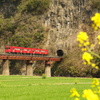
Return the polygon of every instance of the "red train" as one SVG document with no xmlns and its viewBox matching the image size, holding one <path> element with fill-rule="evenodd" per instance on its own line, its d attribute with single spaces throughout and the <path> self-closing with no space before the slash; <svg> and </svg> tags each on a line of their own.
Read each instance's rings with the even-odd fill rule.
<svg viewBox="0 0 100 100">
<path fill-rule="evenodd" d="M 20 54 L 28 54 L 31 55 L 29 54 L 34 55 L 48 55 L 48 50 L 44 49 L 30 48 L 21 47 L 11 46 L 6 46 L 5 49 L 5 53 L 11 53 L 15 54 L 13 53 Z"/>
</svg>

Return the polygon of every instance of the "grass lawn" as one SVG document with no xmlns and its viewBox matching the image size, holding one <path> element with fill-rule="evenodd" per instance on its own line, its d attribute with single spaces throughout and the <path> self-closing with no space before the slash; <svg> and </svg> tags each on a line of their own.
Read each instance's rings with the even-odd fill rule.
<svg viewBox="0 0 100 100">
<path fill-rule="evenodd" d="M 68 96 L 70 96 L 70 92 L 69 92 L 72 88 L 76 88 L 79 93 L 81 94 L 83 89 L 91 88 L 91 86 L 92 78 L 77 78 L 61 77 L 52 77 L 50 78 L 42 79 L 42 77 L 28 76 L 0 76 L 0 100 L 74 100 Z"/>
</svg>

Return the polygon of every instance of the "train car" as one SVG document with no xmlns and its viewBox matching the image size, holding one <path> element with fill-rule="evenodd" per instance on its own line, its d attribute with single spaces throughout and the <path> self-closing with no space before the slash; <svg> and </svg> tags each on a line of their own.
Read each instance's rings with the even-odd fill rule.
<svg viewBox="0 0 100 100">
<path fill-rule="evenodd" d="M 28 54 L 31 55 L 29 54 L 34 55 L 48 55 L 48 50 L 44 49 L 30 48 L 21 47 L 11 46 L 6 46 L 5 49 L 5 53 L 11 53 L 16 54 L 14 53 L 19 54 Z"/>
</svg>

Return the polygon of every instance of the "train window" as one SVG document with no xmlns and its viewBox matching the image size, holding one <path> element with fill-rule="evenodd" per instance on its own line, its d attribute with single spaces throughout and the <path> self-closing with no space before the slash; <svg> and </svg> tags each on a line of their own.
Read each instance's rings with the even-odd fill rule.
<svg viewBox="0 0 100 100">
<path fill-rule="evenodd" d="M 10 47 L 6 47 L 5 49 L 10 49 Z"/>
<path fill-rule="evenodd" d="M 44 51 L 39 51 L 42 52 L 46 52 Z"/>
<path fill-rule="evenodd" d="M 36 50 L 34 51 L 39 52 L 39 50 Z"/>
<path fill-rule="evenodd" d="M 24 49 L 24 51 L 27 51 L 27 49 Z"/>
<path fill-rule="evenodd" d="M 14 49 L 17 50 L 21 50 L 18 48 Z"/>
</svg>

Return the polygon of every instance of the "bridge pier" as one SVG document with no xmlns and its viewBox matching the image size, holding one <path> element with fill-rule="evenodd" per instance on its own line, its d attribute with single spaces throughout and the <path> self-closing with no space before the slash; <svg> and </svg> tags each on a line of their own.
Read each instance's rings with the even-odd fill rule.
<svg viewBox="0 0 100 100">
<path fill-rule="evenodd" d="M 32 66 L 32 62 L 28 61 L 26 63 L 26 75 L 29 76 L 33 76 L 33 71 Z"/>
<path fill-rule="evenodd" d="M 51 77 L 51 67 L 52 61 L 45 61 L 45 71 L 46 77 Z"/>
<path fill-rule="evenodd" d="M 9 60 L 3 60 L 3 66 L 2 71 L 2 75 L 9 75 Z"/>
<path fill-rule="evenodd" d="M 0 59 L 4 60 L 3 61 L 1 64 L 2 68 L 2 75 L 10 75 L 9 68 L 9 60 L 22 60 L 27 61 L 25 71 L 26 71 L 25 74 L 29 76 L 33 76 L 33 67 L 35 70 L 34 66 L 36 62 L 36 61 L 41 60 L 45 61 L 45 73 L 47 77 L 51 77 L 51 66 L 53 61 L 60 61 L 61 59 L 61 57 L 50 57 L 46 56 L 48 57 L 39 56 L 35 56 L 31 57 L 32 56 L 28 56 L 18 55 L 20 56 L 16 55 L 12 55 L 0 54 Z M 61 50 L 58 51 L 62 54 Z M 60 54 L 59 56 L 61 56 Z"/>
</svg>

